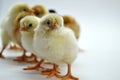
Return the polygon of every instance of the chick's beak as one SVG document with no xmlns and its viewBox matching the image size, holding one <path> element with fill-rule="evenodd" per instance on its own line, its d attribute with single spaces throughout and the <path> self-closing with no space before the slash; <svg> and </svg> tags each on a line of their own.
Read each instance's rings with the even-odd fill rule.
<svg viewBox="0 0 120 80">
<path fill-rule="evenodd" d="M 27 31 L 27 30 L 23 25 L 21 28 L 20 26 L 20 31 Z"/>
<path fill-rule="evenodd" d="M 57 24 L 55 22 L 51 28 L 52 29 L 56 29 L 57 28 Z"/>
<path fill-rule="evenodd" d="M 58 24 L 58 22 L 55 18 L 55 21 L 51 28 L 52 30 L 57 28 Z"/>
</svg>

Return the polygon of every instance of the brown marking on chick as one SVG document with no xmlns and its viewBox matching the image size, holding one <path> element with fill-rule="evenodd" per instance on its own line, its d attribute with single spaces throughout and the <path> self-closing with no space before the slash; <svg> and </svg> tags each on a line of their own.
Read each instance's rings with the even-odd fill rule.
<svg viewBox="0 0 120 80">
<path fill-rule="evenodd" d="M 20 20 L 26 16 L 29 15 L 35 15 L 32 13 L 26 12 L 22 12 L 18 14 L 14 21 L 14 25 L 16 26 L 14 30 L 14 36 L 19 43 L 19 45 L 23 48 L 21 44 L 21 40 L 20 42 L 21 38 L 20 40 L 21 36 L 20 38 L 21 34 L 20 36 L 20 30 L 19 32 L 20 28 Z M 23 62 L 29 62 L 27 63 L 37 62 L 36 57 L 33 53 L 31 56 L 27 56 L 26 54 L 26 50 L 22 49 L 25 51 L 23 51 L 23 55 L 15 59 L 14 60 L 14 61 Z M 31 61 L 29 60 L 32 59 Z M 23 30 L 25 30 L 24 28 Z"/>
<path fill-rule="evenodd" d="M 34 13 L 37 17 L 41 17 L 48 13 L 48 12 L 44 6 L 40 5 L 35 5 L 37 6 L 33 6 L 32 9 L 34 12 Z"/>
<path fill-rule="evenodd" d="M 64 23 L 65 27 L 70 27 L 68 28 L 72 29 L 75 34 L 76 39 L 77 39 L 81 36 L 79 36 L 80 32 L 80 27 L 76 20 L 72 17 L 67 15 L 65 15 L 64 17 L 63 15 Z"/>
</svg>

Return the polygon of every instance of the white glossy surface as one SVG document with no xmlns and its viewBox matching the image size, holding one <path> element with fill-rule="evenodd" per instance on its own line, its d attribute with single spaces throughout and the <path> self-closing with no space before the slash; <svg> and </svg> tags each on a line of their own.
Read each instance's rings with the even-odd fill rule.
<svg viewBox="0 0 120 80">
<path fill-rule="evenodd" d="M 120 2 L 119 0 L 73 0 L 75 1 L 66 0 L 63 2 L 60 0 L 23 0 L 23 2 L 26 2 L 31 5 L 39 4 L 39 3 L 46 6 L 47 8 L 51 8 L 56 9 L 57 12 L 63 15 L 68 14 L 74 16 L 80 24 L 81 26 L 81 37 L 79 41 L 79 46 L 84 49 L 85 49 L 85 52 L 78 55 L 78 57 L 74 63 L 72 69 L 74 75 L 79 77 L 80 79 L 81 80 L 120 80 L 120 36 L 120 4 L 119 6 Z M 20 64 L 17 63 L 12 61 L 12 59 L 8 57 L 13 55 L 18 52 L 11 53 L 14 51 L 5 50 L 4 55 L 8 58 L 4 60 L 0 58 L 0 80 L 10 80 L 8 79 L 15 80 L 49 80 L 44 76 L 39 75 L 39 72 L 33 71 L 23 71 L 22 68 L 28 65 L 24 63 Z M 21 2 L 21 0 L 9 0 L 11 1 L 5 0 L 0 0 L 0 10 L 1 8 L 0 15 L 0 21 L 4 18 L 9 7 L 16 2 Z M 51 78 L 53 79 L 48 79 L 51 80 L 55 80 L 55 78 Z M 61 70 L 64 72 L 65 69 Z"/>
</svg>

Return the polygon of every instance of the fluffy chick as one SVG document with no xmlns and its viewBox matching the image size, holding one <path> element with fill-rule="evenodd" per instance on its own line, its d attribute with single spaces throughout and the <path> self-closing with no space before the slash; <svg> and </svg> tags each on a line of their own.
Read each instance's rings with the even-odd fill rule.
<svg viewBox="0 0 120 80">
<path fill-rule="evenodd" d="M 27 4 L 23 3 L 18 3 L 14 5 L 13 5 L 8 13 L 8 14 L 4 21 L 5 23 L 4 24 L 6 25 L 3 26 L 10 36 L 11 35 L 13 37 L 14 37 L 13 32 L 16 26 L 14 26 L 14 20 L 20 12 L 31 12 L 30 8 Z"/>
<path fill-rule="evenodd" d="M 29 52 L 35 53 L 34 49 L 33 48 L 33 43 L 34 29 L 38 26 L 39 22 L 39 18 L 38 18 L 34 16 L 28 16 L 24 17 L 24 18 L 20 20 L 20 27 L 21 35 L 21 39 L 22 45 L 25 50 Z M 37 60 L 36 58 L 35 60 Z"/>
<path fill-rule="evenodd" d="M 42 5 L 36 5 L 32 7 L 33 12 L 37 17 L 41 17 L 50 12 Z"/>
<path fill-rule="evenodd" d="M 67 15 L 64 15 L 63 18 L 64 19 L 64 23 L 65 27 L 67 27 L 73 30 L 73 31 L 75 35 L 76 39 L 79 39 L 80 35 L 80 27 L 76 20 L 71 16 Z"/>
<path fill-rule="evenodd" d="M 14 37 L 14 32 L 15 26 L 14 25 L 14 21 L 13 21 L 18 14 L 19 13 L 24 11 L 27 12 L 31 12 L 30 8 L 27 4 L 23 3 L 18 3 L 14 5 L 10 8 L 10 9 L 7 15 L 3 21 L 2 22 L 1 26 L 2 34 L 1 32 L 2 38 L 1 36 L 2 40 L 2 43 L 3 47 L 0 53 L 0 57 L 4 58 L 2 57 L 4 57 L 2 54 L 7 45 L 11 42 L 16 43 L 17 43 L 16 39 Z"/>
<path fill-rule="evenodd" d="M 28 16 L 24 17 L 24 18 L 20 20 L 20 25 L 21 37 L 22 35 L 21 40 L 22 44 L 24 48 L 25 49 L 30 52 L 35 53 L 36 53 L 34 50 L 33 45 L 34 31 L 34 30 L 39 24 L 40 18 L 39 18 L 35 16 Z M 43 68 L 41 65 L 43 61 L 43 60 L 39 61 L 35 66 L 31 66 L 30 68 L 30 66 L 26 68 L 23 69 L 25 70 L 35 70 L 41 68 Z M 37 61 L 37 57 L 35 60 Z"/>
<path fill-rule="evenodd" d="M 24 19 L 24 17 L 29 16 L 27 15 L 32 16 L 33 16 L 33 14 L 28 12 L 22 12 L 18 14 L 14 21 L 14 26 L 15 24 L 16 28 L 14 31 L 14 35 L 16 39 L 19 43 L 19 46 L 20 44 L 25 51 L 22 56 L 17 58 L 18 59 L 14 59 L 14 61 L 23 62 L 37 62 L 36 57 L 33 53 L 31 56 L 27 56 L 26 54 L 26 50 L 29 51 L 28 49 L 24 48 L 24 45 L 22 43 L 22 37 L 21 39 L 22 36 L 19 29 L 20 29 L 20 21 Z M 29 22 L 27 17 L 27 21 L 25 18 L 24 22 L 27 24 L 29 24 L 26 22 Z M 34 58 L 34 60 L 33 60 L 29 61 L 31 60 L 28 60 L 32 58 Z M 24 27 L 29 26 L 27 25 Z M 34 18 L 33 17 L 33 19 L 34 19 Z M 31 20 L 30 19 L 30 21 L 31 21 Z M 33 20 L 32 19 L 32 21 L 33 21 Z M 30 47 L 31 47 L 31 46 L 30 45 Z"/>
<path fill-rule="evenodd" d="M 78 44 L 77 46 L 77 41 L 72 30 L 68 28 L 64 27 L 63 23 L 63 19 L 60 15 L 56 14 L 47 14 L 41 18 L 40 23 L 40 25 L 37 29 L 36 27 L 34 41 L 33 47 L 34 45 L 34 50 L 35 50 L 37 54 L 36 55 L 49 61 L 53 63 L 54 63 L 53 68 L 54 69 L 43 70 L 42 73 L 44 75 L 48 75 L 48 77 L 50 77 L 54 76 L 63 78 L 63 80 L 74 79 L 74 80 L 78 80 L 78 78 L 72 76 L 71 71 L 71 66 L 72 62 L 76 59 L 77 55 L 77 54 L 79 51 Z M 68 66 L 68 73 L 64 76 L 60 76 L 58 71 L 57 70 L 58 65 L 56 64 L 67 64 Z"/>
<path fill-rule="evenodd" d="M 17 41 L 17 42 L 21 43 L 21 37 L 19 29 L 20 27 L 20 20 L 26 16 L 29 15 L 34 15 L 32 13 L 26 12 L 21 12 L 21 14 L 20 12 L 14 20 L 14 25 L 15 27 L 14 32 L 14 36 Z"/>
</svg>

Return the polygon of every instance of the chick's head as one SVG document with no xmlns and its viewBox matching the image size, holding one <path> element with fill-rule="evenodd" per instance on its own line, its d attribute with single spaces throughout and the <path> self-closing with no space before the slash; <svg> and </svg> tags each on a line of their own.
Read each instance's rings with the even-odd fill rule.
<svg viewBox="0 0 120 80">
<path fill-rule="evenodd" d="M 34 15 L 28 12 L 20 12 L 14 20 L 14 24 L 16 28 L 17 26 L 19 29 L 20 25 L 20 20 L 26 16 L 29 15 Z"/>
<path fill-rule="evenodd" d="M 16 4 L 12 7 L 10 11 L 11 11 L 12 14 L 16 14 L 16 15 L 21 12 L 31 12 L 32 14 L 32 11 L 29 6 L 28 4 L 24 3 L 18 3 Z"/>
<path fill-rule="evenodd" d="M 20 30 L 26 32 L 33 32 L 36 27 L 38 26 L 39 22 L 38 18 L 34 16 L 28 16 L 24 17 L 24 18 L 20 20 Z"/>
<path fill-rule="evenodd" d="M 63 20 L 62 16 L 61 16 L 57 14 L 48 14 L 46 15 L 41 18 L 41 22 L 40 23 L 41 27 L 45 29 L 46 30 L 52 30 L 57 29 L 63 26 Z"/>
<path fill-rule="evenodd" d="M 48 13 L 48 11 L 44 6 L 40 5 L 36 5 L 32 7 L 33 12 L 37 17 L 41 17 Z"/>
</svg>

